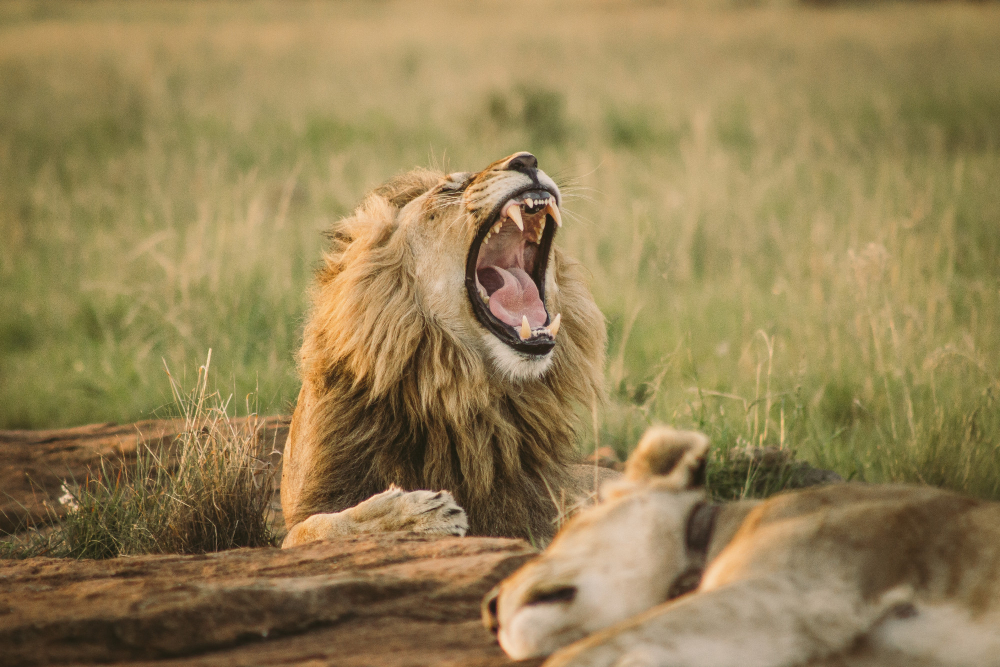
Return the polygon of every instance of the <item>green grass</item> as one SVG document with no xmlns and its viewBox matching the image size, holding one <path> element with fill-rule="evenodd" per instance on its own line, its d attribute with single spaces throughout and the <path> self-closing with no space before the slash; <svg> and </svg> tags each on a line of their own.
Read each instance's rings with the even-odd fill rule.
<svg viewBox="0 0 1000 667">
<path fill-rule="evenodd" d="M 172 400 L 160 366 L 191 367 L 212 347 L 218 384 L 258 393 L 262 413 L 288 412 L 296 394 L 295 359 L 310 278 L 322 246 L 321 231 L 382 179 L 418 164 L 473 169 L 516 150 L 529 149 L 565 187 L 567 223 L 557 242 L 589 267 L 594 293 L 608 319 L 610 404 L 601 411 L 597 439 L 625 454 L 652 420 L 703 428 L 719 447 L 778 446 L 854 479 L 928 482 L 1000 499 L 1000 49 L 1000 6 L 993 4 L 886 4 L 832 8 L 683 3 L 184 3 L 23 3 L 0 6 L 0 428 L 33 428 L 146 417 Z M 519 11 L 546 30 L 497 33 Z"/>
</svg>

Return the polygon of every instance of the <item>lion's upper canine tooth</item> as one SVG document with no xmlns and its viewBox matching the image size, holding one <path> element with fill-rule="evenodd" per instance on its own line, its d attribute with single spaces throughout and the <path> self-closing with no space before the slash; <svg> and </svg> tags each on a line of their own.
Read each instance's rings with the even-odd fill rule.
<svg viewBox="0 0 1000 667">
<path fill-rule="evenodd" d="M 550 199 L 546 206 L 546 210 L 548 214 L 552 216 L 558 228 L 562 226 L 561 215 L 558 208 L 555 204 L 554 200 Z"/>
<path fill-rule="evenodd" d="M 520 231 L 524 232 L 524 225 L 521 213 L 520 206 L 516 203 L 514 203 L 508 207 L 506 213 L 513 221 L 519 229 Z"/>
<path fill-rule="evenodd" d="M 519 330 L 519 336 L 522 340 L 526 340 L 530 338 L 532 334 L 530 326 L 527 319 L 526 315 L 522 315 L 522 321 L 521 326 Z"/>
<path fill-rule="evenodd" d="M 555 338 L 559 330 L 561 322 L 561 313 L 559 313 L 552 321 L 548 328 L 549 333 L 551 337 Z"/>
</svg>

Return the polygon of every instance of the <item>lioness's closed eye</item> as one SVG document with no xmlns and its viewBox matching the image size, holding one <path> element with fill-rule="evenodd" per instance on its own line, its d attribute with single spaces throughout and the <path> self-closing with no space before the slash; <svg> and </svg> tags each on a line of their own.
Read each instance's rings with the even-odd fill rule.
<svg viewBox="0 0 1000 667">
<path fill-rule="evenodd" d="M 285 546 L 357 531 L 415 529 L 426 532 L 529 537 L 544 541 L 551 537 L 556 510 L 550 493 L 567 489 L 570 500 L 583 489 L 577 481 L 594 475 L 575 475 L 575 404 L 591 405 L 602 393 L 605 325 L 576 264 L 557 249 L 555 241 L 562 219 L 562 194 L 529 153 L 517 153 L 473 173 L 444 174 L 421 169 L 404 174 L 373 190 L 352 214 L 335 225 L 316 283 L 300 356 L 302 384 L 284 456 L 281 496 L 288 532 Z M 450 505 L 431 510 L 406 493 L 424 489 L 445 491 Z M 412 521 L 411 512 L 425 512 L 441 520 Z"/>
<path fill-rule="evenodd" d="M 509 655 L 517 659 L 554 653 L 545 665 L 601 666 L 622 664 L 743 666 L 844 665 L 1000 665 L 1000 504 L 980 501 L 930 487 L 891 485 L 836 484 L 783 494 L 764 501 L 711 504 L 700 485 L 708 440 L 700 434 L 656 427 L 648 432 L 628 462 L 624 479 L 602 490 L 602 502 L 569 520 L 544 553 L 502 582 L 483 602 L 484 620 Z"/>
</svg>

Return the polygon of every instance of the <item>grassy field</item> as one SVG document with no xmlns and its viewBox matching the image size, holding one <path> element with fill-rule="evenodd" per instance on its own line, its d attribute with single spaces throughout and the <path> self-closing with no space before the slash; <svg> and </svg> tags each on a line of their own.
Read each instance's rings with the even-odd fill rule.
<svg viewBox="0 0 1000 667">
<path fill-rule="evenodd" d="M 587 264 L 611 333 L 608 374 L 611 397 L 595 436 L 624 454 L 651 420 L 703 428 L 722 446 L 773 445 L 794 449 L 801 458 L 859 479 L 924 481 L 1000 499 L 1000 15 L 1000 4 L 921 4 L 829 9 L 684 3 L 208 3 L 10 3 L 0 5 L 0 428 L 32 428 L 147 417 L 172 401 L 163 363 L 194 370 L 212 347 L 215 384 L 238 397 L 256 390 L 262 413 L 288 412 L 298 389 L 294 363 L 310 276 L 322 246 L 321 231 L 387 176 L 419 164 L 471 170 L 518 149 L 532 150 L 568 195 L 561 246 Z"/>
</svg>

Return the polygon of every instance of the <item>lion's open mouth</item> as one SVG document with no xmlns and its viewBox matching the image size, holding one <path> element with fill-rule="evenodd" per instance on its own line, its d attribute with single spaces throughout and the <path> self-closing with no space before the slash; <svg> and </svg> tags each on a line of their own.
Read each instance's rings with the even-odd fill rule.
<svg viewBox="0 0 1000 667">
<path fill-rule="evenodd" d="M 493 334 L 518 351 L 535 355 L 545 354 L 553 349 L 561 318 L 558 314 L 551 321 L 544 303 L 545 275 L 555 228 L 562 224 L 556 194 L 536 188 L 515 194 L 500 204 L 479 231 L 470 249 L 467 265 L 466 283 L 476 316 Z"/>
</svg>

